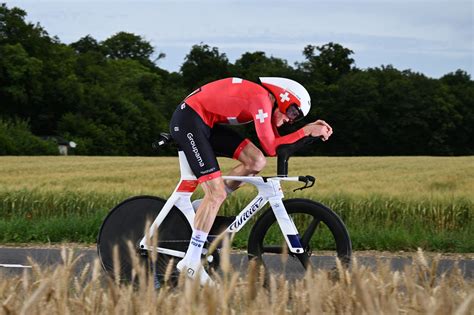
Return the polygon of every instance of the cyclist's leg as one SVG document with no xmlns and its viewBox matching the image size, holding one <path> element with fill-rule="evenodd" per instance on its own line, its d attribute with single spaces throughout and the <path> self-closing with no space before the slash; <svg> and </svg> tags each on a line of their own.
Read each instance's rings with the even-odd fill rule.
<svg viewBox="0 0 474 315">
<path fill-rule="evenodd" d="M 194 223 L 195 229 L 197 229 L 208 233 L 210 230 L 221 205 L 225 201 L 226 197 L 226 193 L 224 187 L 224 182 L 222 177 L 218 177 L 211 180 L 207 181 L 201 183 L 204 193 L 204 197 L 202 201 L 197 210 Z"/>
<path fill-rule="evenodd" d="M 204 197 L 196 212 L 193 232 L 188 249 L 184 257 L 177 265 L 178 270 L 182 271 L 185 270 L 186 274 L 193 278 L 198 274 L 201 284 L 212 284 L 212 281 L 207 273 L 203 268 L 201 262 L 202 249 L 221 205 L 224 201 L 226 197 L 223 180 L 220 176 L 213 179 L 200 183 L 204 191 Z"/>
<path fill-rule="evenodd" d="M 219 125 L 212 127 L 210 141 L 212 146 L 217 155 L 236 159 L 242 163 L 233 168 L 228 174 L 232 176 L 245 176 L 258 174 L 266 165 L 266 161 L 265 157 L 261 151 L 247 138 L 242 137 L 239 133 L 227 126 Z M 226 180 L 225 183 L 227 191 L 232 191 L 238 188 L 242 183 L 237 181 Z"/>
<path fill-rule="evenodd" d="M 191 169 L 200 183 L 222 176 L 221 175 L 220 169 L 212 146 L 210 142 L 211 132 L 211 128 L 205 124 L 201 117 L 189 106 L 184 103 L 177 108 L 172 117 L 170 123 L 170 131 L 173 138 L 184 153 Z"/>
<path fill-rule="evenodd" d="M 252 142 L 248 142 L 245 146 L 240 153 L 237 158 L 241 163 L 233 168 L 227 175 L 234 176 L 244 176 L 255 175 L 262 171 L 266 164 L 266 159 L 261 150 L 256 147 Z M 225 183 L 227 187 L 233 190 L 237 189 L 242 183 L 242 182 L 227 180 Z"/>
<path fill-rule="evenodd" d="M 201 256 L 203 247 L 216 216 L 220 206 L 225 199 L 226 195 L 218 163 L 209 140 L 210 134 L 210 129 L 203 121 L 196 112 L 188 106 L 184 104 L 179 106 L 173 115 L 170 124 L 171 133 L 174 139 L 184 153 L 193 172 L 202 186 L 205 194 L 203 200 L 196 214 L 192 235 L 189 246 L 184 258 L 177 264 L 177 268 L 181 271 L 185 270 L 187 275 L 194 278 L 200 272 L 200 283 L 212 282 L 203 268 L 201 264 Z"/>
</svg>

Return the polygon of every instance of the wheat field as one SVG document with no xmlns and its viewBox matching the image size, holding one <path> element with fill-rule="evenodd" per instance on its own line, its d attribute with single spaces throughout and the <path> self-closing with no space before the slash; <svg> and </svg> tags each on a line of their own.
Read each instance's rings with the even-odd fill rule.
<svg viewBox="0 0 474 315">
<path fill-rule="evenodd" d="M 264 281 L 263 271 L 251 263 L 246 274 L 241 275 L 233 271 L 227 258 L 228 252 L 223 255 L 222 273 L 213 275 L 217 285 L 201 287 L 197 282 L 181 277 L 177 287 L 166 286 L 156 289 L 152 277 L 145 277 L 137 284 L 122 283 L 105 277 L 97 260 L 77 273 L 74 268 L 79 258 L 71 252 L 63 249 L 62 254 L 63 263 L 54 268 L 43 268 L 33 262 L 32 270 L 24 272 L 22 276 L 10 277 L 0 276 L 0 314 L 187 314 L 392 314 L 444 314 L 466 315 L 474 313 L 474 282 L 463 278 L 459 269 L 455 269 L 449 274 L 436 277 L 435 272 L 438 261 L 436 257 L 430 262 L 420 250 L 416 256 L 413 264 L 402 271 L 391 271 L 389 265 L 380 263 L 375 270 L 360 266 L 355 260 L 351 270 L 346 270 L 339 266 L 337 279 L 326 271 L 308 271 L 303 279 L 288 281 L 284 276 L 272 275 Z M 135 273 L 136 277 L 143 277 L 146 271 L 136 264 Z"/>
<path fill-rule="evenodd" d="M 401 196 L 408 198 L 453 198 L 462 197 L 474 202 L 474 157 L 294 157 L 290 159 L 289 176 L 304 175 L 314 175 L 318 180 L 315 188 L 303 193 L 308 194 L 330 195 L 342 193 L 358 196 L 370 194 L 376 195 Z M 179 176 L 179 167 L 177 157 L 90 157 L 68 156 L 66 157 L 0 157 L 0 190 L 68 191 L 108 193 L 127 191 L 136 194 L 151 194 L 163 196 L 169 195 L 176 184 Z M 267 166 L 262 174 L 268 176 L 276 174 L 276 158 L 268 158 Z M 222 158 L 219 162 L 224 173 L 230 170 L 238 162 Z"/>
</svg>

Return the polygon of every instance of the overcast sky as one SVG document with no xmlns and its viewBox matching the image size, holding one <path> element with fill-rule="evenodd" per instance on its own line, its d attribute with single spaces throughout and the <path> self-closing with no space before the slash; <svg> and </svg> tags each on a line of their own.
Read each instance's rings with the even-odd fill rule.
<svg viewBox="0 0 474 315">
<path fill-rule="evenodd" d="M 245 52 L 263 51 L 270 55 L 288 60 L 290 64 L 303 61 L 302 50 L 307 44 L 318 45 L 333 41 L 353 50 L 357 67 L 364 68 L 390 64 L 401 70 L 409 68 L 432 77 L 439 77 L 460 68 L 474 74 L 474 1 L 446 0 L 441 1 L 411 0 L 381 0 L 375 1 L 353 0 L 329 0 L 325 1 L 311 0 L 244 0 L 240 1 L 218 0 L 185 1 L 135 0 L 13 0 L 6 2 L 8 7 L 17 6 L 27 11 L 27 21 L 38 22 L 52 35 L 58 36 L 62 42 L 71 43 L 88 34 L 99 40 L 103 40 L 120 31 L 131 32 L 142 36 L 153 44 L 157 52 L 165 52 L 166 58 L 158 62 L 159 66 L 170 71 L 177 71 L 193 45 L 201 42 L 216 47 L 233 62 Z"/>
</svg>

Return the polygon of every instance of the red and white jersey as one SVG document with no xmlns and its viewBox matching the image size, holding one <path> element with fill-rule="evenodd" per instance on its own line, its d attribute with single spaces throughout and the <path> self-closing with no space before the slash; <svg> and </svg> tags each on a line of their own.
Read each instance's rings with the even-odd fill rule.
<svg viewBox="0 0 474 315">
<path fill-rule="evenodd" d="M 300 139 L 305 136 L 302 128 L 296 132 L 283 136 L 279 135 L 276 127 L 272 123 L 272 113 L 273 105 L 270 99 L 268 91 L 260 85 L 249 81 L 238 78 L 227 78 L 206 84 L 192 93 L 185 99 L 185 103 L 194 109 L 200 116 L 206 124 L 212 128 L 216 123 L 221 124 L 243 124 L 253 121 L 255 125 L 257 135 L 263 148 L 268 155 L 272 156 L 276 156 L 276 149 L 279 145 L 292 143 Z"/>
</svg>

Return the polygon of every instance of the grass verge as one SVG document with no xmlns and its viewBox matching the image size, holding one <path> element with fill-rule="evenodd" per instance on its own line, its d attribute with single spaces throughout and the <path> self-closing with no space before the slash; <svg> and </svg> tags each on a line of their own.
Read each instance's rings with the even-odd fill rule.
<svg viewBox="0 0 474 315">
<path fill-rule="evenodd" d="M 400 198 L 375 195 L 364 197 L 340 194 L 331 196 L 318 196 L 313 198 L 330 207 L 343 219 L 351 235 L 354 250 L 413 250 L 419 247 L 431 251 L 456 252 L 474 252 L 474 209 L 472 202 L 466 198 L 406 200 Z M 1 233 L 0 242 L 10 243 L 15 242 L 23 243 L 30 242 L 77 242 L 94 243 L 101 224 L 110 208 L 129 196 L 125 193 L 107 194 L 99 193 L 59 192 L 46 192 L 22 190 L 11 192 L 0 192 L 0 227 Z M 223 206 L 220 215 L 233 215 L 251 199 L 252 195 L 245 193 L 229 199 Z M 234 246 L 245 249 L 251 224 L 249 224 L 235 237 Z M 331 245 L 323 241 L 313 246 L 319 249 L 328 249 Z"/>
</svg>

